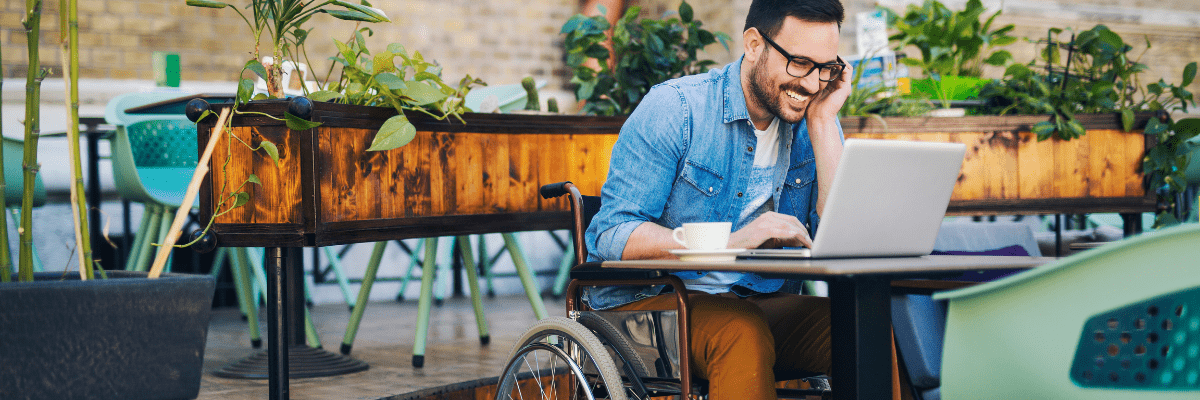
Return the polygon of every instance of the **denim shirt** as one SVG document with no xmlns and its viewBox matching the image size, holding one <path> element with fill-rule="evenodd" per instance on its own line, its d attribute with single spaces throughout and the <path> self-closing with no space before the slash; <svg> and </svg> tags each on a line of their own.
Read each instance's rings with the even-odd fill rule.
<svg viewBox="0 0 1200 400">
<path fill-rule="evenodd" d="M 648 221 L 672 230 L 687 222 L 730 221 L 734 223 L 750 198 L 746 194 L 753 168 L 754 148 L 757 143 L 740 82 L 741 60 L 706 73 L 674 79 L 654 86 L 624 124 L 612 151 L 608 176 L 602 190 L 602 206 L 585 233 L 589 261 L 620 260 L 633 229 Z M 773 202 L 777 212 L 795 216 L 813 232 L 820 221 L 814 206 L 817 198 L 815 160 L 805 121 L 792 125 L 781 121 L 779 156 L 775 167 Z M 585 299 L 593 309 L 608 309 L 663 293 L 663 286 L 586 288 Z M 763 293 L 779 290 L 779 283 L 749 274 L 735 285 Z M 706 275 L 703 271 L 675 272 L 682 279 L 695 279 Z"/>
</svg>

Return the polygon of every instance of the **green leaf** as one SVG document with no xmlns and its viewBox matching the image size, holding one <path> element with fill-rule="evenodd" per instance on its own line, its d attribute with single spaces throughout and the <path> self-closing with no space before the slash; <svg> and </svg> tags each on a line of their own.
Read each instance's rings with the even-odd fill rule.
<svg viewBox="0 0 1200 400">
<path fill-rule="evenodd" d="M 1032 131 L 1038 136 L 1039 140 L 1044 140 L 1050 137 L 1050 135 L 1054 132 L 1055 128 L 1054 124 L 1048 121 L 1044 121 L 1036 123 L 1032 127 Z"/>
<path fill-rule="evenodd" d="M 250 199 L 250 194 L 246 192 L 239 192 L 234 195 L 234 203 L 232 208 L 240 207 L 246 204 Z"/>
<path fill-rule="evenodd" d="M 416 128 L 409 122 L 404 114 L 400 114 L 388 119 L 379 130 L 376 135 L 367 151 L 384 151 L 394 149 L 406 145 L 414 139 L 416 134 Z"/>
<path fill-rule="evenodd" d="M 1146 135 L 1157 135 L 1166 131 L 1168 127 L 1168 125 L 1161 122 L 1156 118 L 1151 118 L 1147 123 L 1143 133 Z"/>
<path fill-rule="evenodd" d="M 1129 109 L 1122 109 L 1121 112 L 1122 126 L 1124 131 L 1128 132 L 1132 131 L 1132 126 L 1134 122 L 1134 114 L 1133 110 Z"/>
<path fill-rule="evenodd" d="M 267 140 L 263 140 L 259 146 L 274 162 L 278 168 L 280 161 L 278 151 L 278 149 L 275 144 Z"/>
<path fill-rule="evenodd" d="M 372 19 L 368 22 L 390 22 L 390 21 L 382 10 L 368 6 L 351 3 L 343 0 L 333 0 L 332 3 L 367 15 Z"/>
<path fill-rule="evenodd" d="M 287 112 L 284 112 L 286 124 L 290 130 L 297 131 L 309 130 L 323 124 L 320 122 L 315 122 L 306 120 Z"/>
<path fill-rule="evenodd" d="M 425 105 L 435 103 L 444 100 L 447 96 L 437 89 L 424 82 L 416 81 L 407 81 L 406 84 L 409 88 L 405 91 L 405 95 L 413 99 L 415 105 Z"/>
<path fill-rule="evenodd" d="M 217 115 L 211 110 L 205 110 L 201 115 L 198 119 L 197 117 L 196 123 L 198 123 L 202 121 L 207 117 L 211 115 Z"/>
<path fill-rule="evenodd" d="M 244 104 L 249 101 L 254 89 L 254 82 L 249 79 L 242 79 L 239 84 L 236 97 L 238 104 Z"/>
<path fill-rule="evenodd" d="M 204 0 L 187 0 L 185 5 L 191 6 L 220 9 L 230 5 L 226 3 L 216 1 Z"/>
<path fill-rule="evenodd" d="M 324 102 L 339 98 L 343 98 L 345 96 L 341 93 L 328 90 L 322 90 L 316 92 L 310 93 L 307 97 L 311 100 L 316 101 L 320 101 Z"/>
<path fill-rule="evenodd" d="M 689 23 L 692 22 L 694 15 L 694 11 L 691 5 L 690 5 L 685 1 L 683 1 L 678 9 L 681 21 L 685 23 Z"/>
<path fill-rule="evenodd" d="M 247 179 L 246 182 L 260 185 L 262 184 L 259 178 L 254 174 L 250 174 Z"/>
<path fill-rule="evenodd" d="M 265 67 L 259 60 L 255 59 L 250 59 L 245 65 L 243 69 L 245 70 L 249 70 L 255 73 L 256 75 L 265 80 L 267 79 L 267 71 Z"/>
<path fill-rule="evenodd" d="M 1011 53 L 1005 50 L 1001 50 L 994 53 L 987 59 L 984 62 L 990 65 L 997 66 L 1001 66 L 1013 58 Z"/>
<path fill-rule="evenodd" d="M 328 14 L 338 19 L 351 21 L 374 22 L 379 22 L 374 18 L 367 14 L 355 11 L 345 10 L 320 10 L 320 11 Z"/>
<path fill-rule="evenodd" d="M 390 90 L 404 90 L 408 88 L 405 81 L 395 74 L 389 73 L 381 73 L 375 76 L 375 81 L 385 86 Z"/>
<path fill-rule="evenodd" d="M 1190 85 L 1193 81 L 1197 73 L 1197 62 L 1190 62 L 1185 68 L 1183 74 L 1183 80 L 1180 87 L 1186 87 Z"/>
<path fill-rule="evenodd" d="M 376 55 L 373 59 L 372 66 L 372 75 L 377 75 L 381 73 L 395 70 L 396 68 L 393 63 L 393 60 L 395 56 L 393 53 L 385 51 Z"/>
</svg>

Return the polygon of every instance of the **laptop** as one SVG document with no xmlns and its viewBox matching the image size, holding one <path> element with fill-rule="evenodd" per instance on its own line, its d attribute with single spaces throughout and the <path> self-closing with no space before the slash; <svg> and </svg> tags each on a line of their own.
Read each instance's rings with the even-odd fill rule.
<svg viewBox="0 0 1200 400">
<path fill-rule="evenodd" d="M 738 258 L 832 258 L 925 256 L 931 253 L 965 155 L 965 144 L 888 140 L 847 139 L 811 249 L 753 249 L 739 254 Z"/>
</svg>

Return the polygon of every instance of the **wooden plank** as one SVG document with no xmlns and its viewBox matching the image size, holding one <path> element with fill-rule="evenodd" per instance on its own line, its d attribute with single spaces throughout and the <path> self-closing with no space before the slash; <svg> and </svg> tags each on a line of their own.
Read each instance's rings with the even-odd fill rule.
<svg viewBox="0 0 1200 400">
<path fill-rule="evenodd" d="M 1028 132 L 1020 132 L 1017 154 L 1018 186 L 1018 198 L 1025 199 L 1039 199 L 1051 197 L 1054 193 L 1053 188 L 1055 179 L 1053 166 L 1055 149 L 1050 142 L 1039 142 L 1035 134 Z"/>
<path fill-rule="evenodd" d="M 1062 198 L 1073 198 L 1086 196 L 1090 178 L 1086 175 L 1087 165 L 1087 156 L 1090 150 L 1090 146 L 1086 140 L 1053 140 L 1054 151 L 1052 196 Z"/>
<path fill-rule="evenodd" d="M 457 210 L 481 210 L 485 203 L 482 183 L 483 179 L 483 154 L 486 150 L 479 141 L 478 136 L 464 133 L 455 135 L 457 139 L 465 144 L 458 146 L 454 160 L 455 183 L 457 206 Z"/>
<path fill-rule="evenodd" d="M 456 212 L 455 206 L 456 202 L 456 191 L 453 165 L 459 141 L 455 134 L 444 132 L 431 132 L 427 135 L 423 132 L 418 132 L 418 135 L 429 137 L 427 143 L 432 147 L 427 151 L 431 156 L 428 163 L 422 169 L 429 177 L 429 187 L 430 215 L 448 215 Z"/>
<path fill-rule="evenodd" d="M 404 214 L 405 217 L 412 217 L 430 215 L 431 207 L 429 174 L 425 171 L 431 158 L 430 151 L 406 151 L 401 176 L 404 184 L 407 207 Z M 412 146 L 412 150 L 423 149 L 432 149 L 430 135 L 418 135 L 406 146 Z"/>
</svg>

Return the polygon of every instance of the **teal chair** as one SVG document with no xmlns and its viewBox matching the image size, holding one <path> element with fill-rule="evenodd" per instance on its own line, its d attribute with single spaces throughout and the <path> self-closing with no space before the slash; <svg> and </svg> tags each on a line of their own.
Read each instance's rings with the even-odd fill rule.
<svg viewBox="0 0 1200 400">
<path fill-rule="evenodd" d="M 947 399 L 1200 399 L 1200 225 L 1188 224 L 1119 241 L 996 281 L 956 291 L 935 294 L 935 299 L 949 300 L 941 379 L 942 396 Z"/>
<path fill-rule="evenodd" d="M 11 212 L 8 225 L 15 228 L 9 232 L 16 232 L 15 227 L 19 225 L 21 203 L 23 191 L 23 171 L 22 166 L 24 141 L 5 137 L 3 139 L 5 189 L 4 191 L 6 206 Z M 45 187 L 39 173 L 35 178 L 33 201 L 33 207 L 39 207 L 45 204 L 47 195 Z M 42 265 L 34 247 L 33 267 L 36 272 L 43 271 Z M 10 234 L 10 241 L 16 244 L 16 237 Z M 14 268 L 17 255 L 12 254 Z"/>
</svg>

